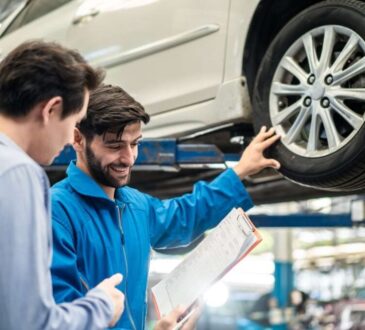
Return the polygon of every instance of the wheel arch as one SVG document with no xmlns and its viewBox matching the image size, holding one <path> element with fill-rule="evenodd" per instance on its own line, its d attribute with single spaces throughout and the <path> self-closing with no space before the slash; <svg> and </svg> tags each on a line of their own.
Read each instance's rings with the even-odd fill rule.
<svg viewBox="0 0 365 330">
<path fill-rule="evenodd" d="M 286 0 L 261 0 L 257 7 L 250 25 L 248 35 L 244 47 L 244 51 L 242 73 L 246 77 L 250 96 L 252 96 L 256 74 L 262 59 L 271 42 L 275 37 L 282 27 L 290 21 L 293 17 L 306 8 L 316 3 L 322 2 L 319 0 L 302 0 L 298 1 Z"/>
</svg>

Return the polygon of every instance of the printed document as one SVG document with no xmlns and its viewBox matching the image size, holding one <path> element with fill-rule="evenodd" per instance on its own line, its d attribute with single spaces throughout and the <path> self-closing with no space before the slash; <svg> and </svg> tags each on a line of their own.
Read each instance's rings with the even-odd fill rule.
<svg viewBox="0 0 365 330">
<path fill-rule="evenodd" d="M 214 283 L 221 278 L 235 265 L 249 253 L 262 240 L 261 236 L 244 211 L 239 208 L 234 208 L 230 212 L 220 223 L 216 228 L 212 230 L 194 250 L 164 279 L 152 288 L 152 293 L 154 302 L 158 317 L 160 318 L 168 313 L 179 305 L 185 306 L 188 308 Z"/>
</svg>

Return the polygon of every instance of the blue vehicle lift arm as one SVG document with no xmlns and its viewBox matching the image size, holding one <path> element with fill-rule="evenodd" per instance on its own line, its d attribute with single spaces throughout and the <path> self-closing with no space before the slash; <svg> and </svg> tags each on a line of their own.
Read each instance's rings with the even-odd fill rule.
<svg viewBox="0 0 365 330">
<path fill-rule="evenodd" d="M 218 165 L 218 164 L 225 168 L 225 164 L 226 160 L 238 160 L 240 155 L 226 155 L 219 150 L 215 145 L 209 144 L 181 144 L 175 139 L 144 139 L 139 146 L 139 154 L 134 167 L 136 170 L 145 168 L 151 170 L 163 170 L 169 167 L 175 168 L 190 164 L 198 166 L 198 165 L 208 167 L 213 164 Z M 71 160 L 76 158 L 75 153 L 72 147 L 68 146 L 63 151 L 55 160 L 52 166 L 67 166 Z"/>
</svg>

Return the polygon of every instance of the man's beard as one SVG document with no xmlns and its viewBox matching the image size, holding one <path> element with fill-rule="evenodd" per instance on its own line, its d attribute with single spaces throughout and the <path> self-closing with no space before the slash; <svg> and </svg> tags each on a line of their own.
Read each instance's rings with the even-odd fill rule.
<svg viewBox="0 0 365 330">
<path fill-rule="evenodd" d="M 108 166 L 103 168 L 100 161 L 96 156 L 94 152 L 91 150 L 90 145 L 86 144 L 86 158 L 88 169 L 91 175 L 99 184 L 110 187 L 117 188 L 128 184 L 130 180 L 130 170 L 126 179 L 123 179 L 123 184 L 120 184 L 118 179 L 113 177 L 108 170 Z"/>
</svg>

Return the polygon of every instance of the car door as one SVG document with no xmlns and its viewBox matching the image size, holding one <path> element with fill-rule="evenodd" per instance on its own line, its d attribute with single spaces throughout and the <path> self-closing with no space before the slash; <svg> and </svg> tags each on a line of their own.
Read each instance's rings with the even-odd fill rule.
<svg viewBox="0 0 365 330">
<path fill-rule="evenodd" d="M 107 68 L 107 81 L 121 86 L 144 104 L 151 115 L 179 108 L 214 98 L 223 76 L 224 56 L 224 49 L 227 27 L 229 0 L 107 0 L 85 0 L 78 9 L 67 33 L 67 45 L 78 49 L 91 63 Z"/>
<path fill-rule="evenodd" d="M 223 78 L 224 59 L 229 5 L 229 0 L 107 0 L 30 0 L 26 5 L 8 26 L 3 27 L 3 34 L 0 40 L 0 52 L 7 53 L 16 45 L 28 39 L 40 38 L 57 41 L 69 47 L 77 49 L 92 63 L 107 68 L 107 82 L 120 85 L 144 104 L 151 115 L 184 107 L 212 99 L 216 96 L 217 90 Z"/>
</svg>

